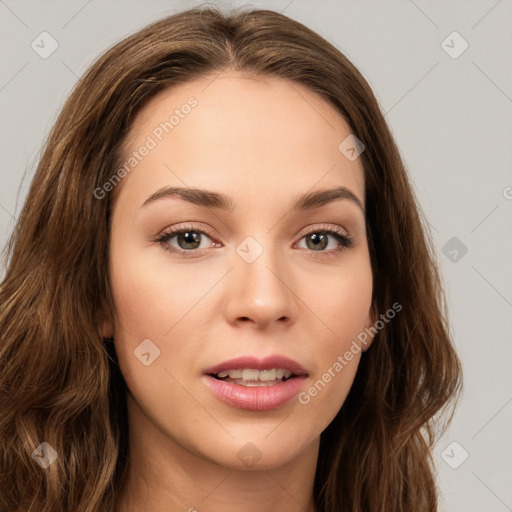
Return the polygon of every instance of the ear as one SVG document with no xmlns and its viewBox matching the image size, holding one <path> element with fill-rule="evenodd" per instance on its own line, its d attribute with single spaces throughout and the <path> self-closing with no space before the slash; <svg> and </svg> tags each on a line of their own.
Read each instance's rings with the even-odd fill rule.
<svg viewBox="0 0 512 512">
<path fill-rule="evenodd" d="M 111 320 L 107 314 L 103 313 L 102 317 L 103 319 L 100 324 L 99 335 L 104 339 L 109 338 L 113 338 L 114 334 L 113 324 Z"/>
<path fill-rule="evenodd" d="M 361 344 L 362 351 L 365 352 L 369 349 L 373 341 L 376 334 L 375 330 L 370 328 L 375 326 L 375 324 L 379 317 L 377 312 L 373 303 L 372 304 L 368 313 L 367 320 L 365 327 L 365 331 L 364 332 L 366 336 L 362 338 L 365 340 Z"/>
</svg>

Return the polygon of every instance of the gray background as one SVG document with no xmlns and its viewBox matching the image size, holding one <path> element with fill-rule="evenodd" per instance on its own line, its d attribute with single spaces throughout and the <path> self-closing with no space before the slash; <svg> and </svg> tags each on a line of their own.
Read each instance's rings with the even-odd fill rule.
<svg viewBox="0 0 512 512">
<path fill-rule="evenodd" d="M 340 48 L 358 67 L 372 86 L 400 147 L 419 198 L 432 227 L 449 300 L 454 337 L 465 368 L 465 392 L 449 431 L 439 442 L 434 456 L 439 472 L 442 512 L 512 512 L 512 371 L 512 269 L 512 148 L 512 0 L 450 1 L 403 0 L 390 2 L 278 0 L 253 2 L 212 2 L 218 5 L 264 7 L 278 10 L 312 28 Z M 1 111 L 0 222 L 0 249 L 4 246 L 24 199 L 44 138 L 77 78 L 97 56 L 115 42 L 153 20 L 200 3 L 191 1 L 46 1 L 0 0 L 0 107 Z M 59 46 L 51 56 L 43 60 L 30 46 L 43 30 L 49 32 Z M 463 40 L 448 36 L 456 30 L 470 47 L 455 59 L 444 50 L 459 53 Z"/>
</svg>

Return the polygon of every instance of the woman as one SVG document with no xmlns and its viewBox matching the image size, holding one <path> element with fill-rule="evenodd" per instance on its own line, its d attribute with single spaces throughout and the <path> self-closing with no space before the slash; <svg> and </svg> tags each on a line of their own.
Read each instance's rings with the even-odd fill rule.
<svg viewBox="0 0 512 512">
<path fill-rule="evenodd" d="M 212 8 L 189 10 L 158 21 L 115 45 L 93 64 L 74 89 L 51 132 L 9 246 L 7 271 L 0 289 L 1 510 L 82 511 L 182 510 L 393 511 L 436 511 L 438 499 L 430 449 L 447 424 L 439 415 L 455 404 L 461 388 L 461 368 L 450 337 L 444 297 L 430 239 L 394 141 L 367 82 L 345 56 L 317 34 L 281 14 L 267 10 L 240 11 L 225 15 Z"/>
</svg>

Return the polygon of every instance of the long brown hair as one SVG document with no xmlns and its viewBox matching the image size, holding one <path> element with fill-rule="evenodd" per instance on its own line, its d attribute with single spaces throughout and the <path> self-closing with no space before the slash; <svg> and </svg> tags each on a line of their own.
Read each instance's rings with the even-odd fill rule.
<svg viewBox="0 0 512 512">
<path fill-rule="evenodd" d="M 431 512 L 437 510 L 437 487 L 430 449 L 451 419 L 461 388 L 461 368 L 451 340 L 445 300 L 430 234 L 393 138 L 368 83 L 349 60 L 332 45 L 302 24 L 271 10 L 238 10 L 225 15 L 215 8 L 197 8 L 175 14 L 150 25 L 112 47 L 95 62 L 75 86 L 47 140 L 20 217 L 7 246 L 5 278 L 0 287 L 0 511 L 85 512 L 112 511 L 125 474 L 128 453 L 125 385 L 116 362 L 115 352 L 99 336 L 100 323 L 108 315 L 115 317 L 108 270 L 111 194 L 99 200 L 93 192 L 111 178 L 121 162 L 123 140 L 136 113 L 161 89 L 229 69 L 260 75 L 276 76 L 304 85 L 322 96 L 345 118 L 354 134 L 367 146 L 361 157 L 364 169 L 367 232 L 374 283 L 372 307 L 377 316 L 397 301 L 403 309 L 376 337 L 362 359 L 350 393 L 335 419 L 322 434 L 314 490 L 317 512 Z M 56 449 L 59 458 L 43 471 L 31 455 L 43 441 Z"/>
</svg>

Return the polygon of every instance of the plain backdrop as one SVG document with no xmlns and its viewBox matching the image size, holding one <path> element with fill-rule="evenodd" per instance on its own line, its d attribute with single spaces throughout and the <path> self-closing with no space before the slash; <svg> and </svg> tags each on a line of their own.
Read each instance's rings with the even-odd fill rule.
<svg viewBox="0 0 512 512">
<path fill-rule="evenodd" d="M 512 1 L 437 1 L 415 0 L 387 1 L 328 1 L 280 0 L 247 2 L 209 2 L 227 9 L 232 6 L 262 7 L 277 10 L 309 26 L 338 47 L 354 62 L 372 86 L 402 153 L 419 200 L 431 226 L 448 295 L 453 334 L 465 369 L 465 391 L 451 426 L 434 451 L 441 493 L 441 510 L 448 512 L 512 512 L 512 283 Z M 73 84 L 94 59 L 114 43 L 152 21 L 200 3 L 192 1 L 108 1 L 92 0 L 42 1 L 0 0 L 0 146 L 0 249 L 4 247 L 22 205 L 45 138 Z M 47 50 L 57 43 L 57 49 L 46 58 L 32 48 L 44 36 Z"/>
</svg>

